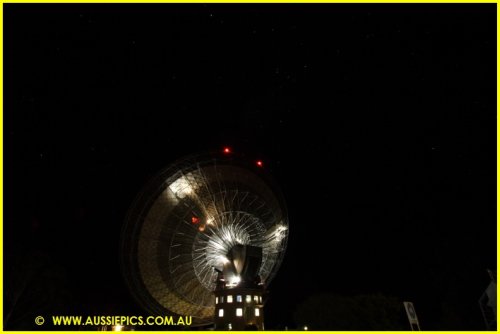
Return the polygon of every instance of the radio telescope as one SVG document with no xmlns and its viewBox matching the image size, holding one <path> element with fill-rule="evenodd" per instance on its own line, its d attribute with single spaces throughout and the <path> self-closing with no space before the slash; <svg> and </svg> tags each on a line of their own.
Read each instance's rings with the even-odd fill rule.
<svg viewBox="0 0 500 334">
<path fill-rule="evenodd" d="M 262 248 L 262 259 L 258 273 L 265 286 L 269 284 L 278 270 L 285 251 L 288 234 L 288 221 L 286 207 L 279 190 L 265 174 L 260 161 L 251 164 L 237 157 L 227 148 L 221 153 L 190 156 L 180 160 L 163 170 L 146 185 L 136 199 L 127 215 L 122 235 L 122 267 L 128 285 L 134 297 L 145 310 L 154 315 L 168 315 L 193 316 L 193 325 L 207 325 L 213 323 L 214 309 L 214 293 L 217 276 L 216 269 L 220 271 L 228 261 L 228 254 L 234 246 L 253 246 Z"/>
</svg>

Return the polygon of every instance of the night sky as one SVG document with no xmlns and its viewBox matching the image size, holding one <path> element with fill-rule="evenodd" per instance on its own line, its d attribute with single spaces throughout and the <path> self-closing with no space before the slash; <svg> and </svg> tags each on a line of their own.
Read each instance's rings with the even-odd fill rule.
<svg viewBox="0 0 500 334">
<path fill-rule="evenodd" d="M 266 308 L 266 328 L 294 328 L 294 312 L 309 296 L 334 294 L 344 296 L 378 293 L 414 302 L 423 329 L 485 329 L 477 301 L 490 281 L 486 269 L 496 270 L 496 5 L 242 5 L 75 5 L 4 4 L 4 262 L 5 299 L 24 276 L 40 283 L 29 283 L 15 312 L 27 315 L 10 326 L 29 330 L 36 314 L 120 314 L 141 312 L 125 287 L 119 266 L 119 237 L 126 212 L 139 190 L 156 172 L 184 155 L 231 146 L 233 150 L 263 160 L 266 168 L 281 186 L 289 208 L 290 234 L 287 253 L 281 268 L 270 287 L 270 298 Z M 58 300 L 44 305 L 45 298 Z M 45 297 L 46 290 L 57 297 Z"/>
</svg>

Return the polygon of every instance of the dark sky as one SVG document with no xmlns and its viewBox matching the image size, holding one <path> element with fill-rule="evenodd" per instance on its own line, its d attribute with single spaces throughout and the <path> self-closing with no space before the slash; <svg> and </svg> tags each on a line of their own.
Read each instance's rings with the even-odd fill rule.
<svg viewBox="0 0 500 334">
<path fill-rule="evenodd" d="M 261 159 L 282 188 L 289 207 L 290 229 L 289 246 L 282 267 L 270 287 L 271 297 L 266 309 L 268 328 L 293 324 L 293 312 L 307 297 L 316 294 L 354 295 L 379 293 L 413 301 L 424 329 L 485 329 L 477 301 L 489 281 L 486 268 L 496 269 L 496 5 L 110 5 L 52 5 L 4 4 L 4 172 L 5 188 L 4 249 L 6 286 L 20 274 L 23 261 L 40 258 L 47 278 L 55 273 L 70 298 L 58 307 L 59 313 L 119 314 L 137 311 L 126 289 L 118 265 L 119 236 L 125 213 L 141 186 L 162 168 L 184 155 L 230 145 L 235 150 Z"/>
</svg>

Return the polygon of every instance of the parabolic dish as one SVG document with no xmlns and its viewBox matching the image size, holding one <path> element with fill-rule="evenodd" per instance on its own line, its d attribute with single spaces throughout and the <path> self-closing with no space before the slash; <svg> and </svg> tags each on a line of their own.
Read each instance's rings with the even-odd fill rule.
<svg viewBox="0 0 500 334">
<path fill-rule="evenodd" d="M 261 168 L 254 168 L 231 155 L 208 154 L 187 157 L 166 168 L 148 183 L 136 199 L 127 216 L 122 236 L 122 267 L 131 292 L 143 308 L 153 315 L 170 315 L 193 316 L 193 326 L 213 323 L 215 281 L 217 276 L 214 268 L 222 269 L 228 251 L 236 244 L 258 246 L 263 249 L 263 258 L 259 272 L 262 282 L 268 285 L 278 269 L 286 248 L 288 233 L 288 221 L 286 208 L 280 192 Z"/>
</svg>

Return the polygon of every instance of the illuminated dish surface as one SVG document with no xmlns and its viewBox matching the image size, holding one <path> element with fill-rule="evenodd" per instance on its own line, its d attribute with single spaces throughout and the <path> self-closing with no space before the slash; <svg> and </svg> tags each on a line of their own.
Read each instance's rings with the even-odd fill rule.
<svg viewBox="0 0 500 334">
<path fill-rule="evenodd" d="M 217 274 L 214 268 L 222 270 L 229 251 L 235 245 L 261 246 L 263 253 L 259 274 L 264 285 L 268 285 L 278 269 L 285 251 L 288 233 L 288 221 L 286 207 L 279 190 L 265 173 L 261 163 L 248 164 L 242 159 L 238 159 L 228 150 L 224 149 L 222 154 L 210 154 L 191 156 L 178 161 L 162 171 L 144 187 L 129 211 L 123 232 L 122 243 L 122 265 L 128 285 L 137 301 L 149 312 L 156 315 L 172 315 L 193 316 L 193 324 L 201 325 L 212 323 L 215 302 L 213 294 Z M 237 282 L 238 277 L 227 278 Z"/>
</svg>

